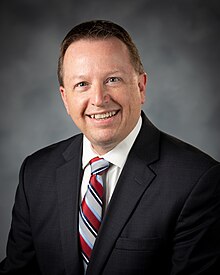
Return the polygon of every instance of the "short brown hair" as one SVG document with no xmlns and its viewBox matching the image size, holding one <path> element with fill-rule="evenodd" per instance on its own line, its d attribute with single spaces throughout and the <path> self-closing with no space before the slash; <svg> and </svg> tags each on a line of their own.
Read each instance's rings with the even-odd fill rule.
<svg viewBox="0 0 220 275">
<path fill-rule="evenodd" d="M 135 70 L 140 74 L 144 72 L 144 69 L 142 64 L 140 58 L 137 48 L 132 40 L 131 36 L 129 35 L 127 31 L 120 26 L 110 21 L 102 20 L 92 20 L 94 21 L 85 22 L 78 25 L 71 29 L 68 33 L 64 39 L 61 44 L 60 53 L 58 64 L 58 78 L 59 82 L 63 87 L 63 60 L 67 49 L 72 43 L 82 39 L 93 39 L 95 40 L 100 39 L 104 39 L 103 40 L 108 38 L 115 37 L 122 41 L 127 47 L 129 51 L 131 60 Z"/>
</svg>

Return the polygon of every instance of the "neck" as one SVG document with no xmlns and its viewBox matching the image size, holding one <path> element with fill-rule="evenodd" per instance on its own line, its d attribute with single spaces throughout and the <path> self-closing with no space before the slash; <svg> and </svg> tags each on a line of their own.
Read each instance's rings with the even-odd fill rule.
<svg viewBox="0 0 220 275">
<path fill-rule="evenodd" d="M 110 146 L 111 145 L 102 146 L 91 144 L 92 149 L 96 154 L 100 156 L 104 155 L 113 149 L 117 144 L 113 146 L 112 145 Z"/>
</svg>

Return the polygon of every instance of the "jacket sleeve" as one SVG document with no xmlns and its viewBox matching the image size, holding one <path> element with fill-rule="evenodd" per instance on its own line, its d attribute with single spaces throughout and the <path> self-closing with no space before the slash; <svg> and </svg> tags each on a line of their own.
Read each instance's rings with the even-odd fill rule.
<svg viewBox="0 0 220 275">
<path fill-rule="evenodd" d="M 171 275 L 193 275 L 197 274 L 204 275 L 215 275 L 220 274 L 220 165 L 218 164 L 207 171 L 202 175 L 186 200 L 183 208 L 179 217 L 175 233 L 172 263 L 172 268 Z"/>
<path fill-rule="evenodd" d="M 29 222 L 29 210 L 28 203 L 26 199 L 24 184 L 24 175 L 26 160 L 25 160 L 21 168 L 19 178 L 19 184 L 16 192 L 15 201 L 12 214 L 12 222 L 7 244 L 6 258 L 0 263 L 0 274 L 10 274 L 35 275 L 40 274 L 37 263 L 32 238 L 31 228 Z"/>
</svg>

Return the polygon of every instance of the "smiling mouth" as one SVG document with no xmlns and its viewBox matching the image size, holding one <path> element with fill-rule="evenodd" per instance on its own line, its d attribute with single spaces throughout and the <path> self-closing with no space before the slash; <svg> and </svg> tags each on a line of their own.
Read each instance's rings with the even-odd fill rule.
<svg viewBox="0 0 220 275">
<path fill-rule="evenodd" d="M 102 120 L 107 119 L 116 115 L 119 111 L 110 111 L 112 112 L 108 112 L 100 114 L 96 114 L 88 115 L 90 118 L 98 120 Z"/>
</svg>

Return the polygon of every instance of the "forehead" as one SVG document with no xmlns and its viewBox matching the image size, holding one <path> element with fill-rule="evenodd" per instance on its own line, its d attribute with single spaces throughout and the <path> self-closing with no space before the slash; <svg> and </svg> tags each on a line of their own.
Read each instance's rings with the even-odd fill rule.
<svg viewBox="0 0 220 275">
<path fill-rule="evenodd" d="M 130 57 L 129 52 L 126 45 L 122 41 L 117 38 L 110 38 L 100 40 L 82 39 L 72 43 L 67 50 L 64 56 L 63 65 L 63 71 L 64 79 L 72 79 L 76 77 L 82 76 L 97 77 L 104 77 L 109 74 L 113 72 L 119 72 L 125 75 L 129 75 L 134 74 L 135 70 Z"/>
<path fill-rule="evenodd" d="M 69 45 L 71 46 L 68 47 L 64 56 L 64 60 L 71 57 L 73 58 L 75 57 L 88 56 L 97 56 L 102 55 L 106 56 L 110 55 L 115 54 L 123 55 L 125 57 L 129 57 L 129 52 L 126 44 L 122 42 L 122 41 L 115 37 L 110 37 L 112 38 L 100 39 L 101 38 L 93 39 L 81 39 L 74 42 Z"/>
</svg>

